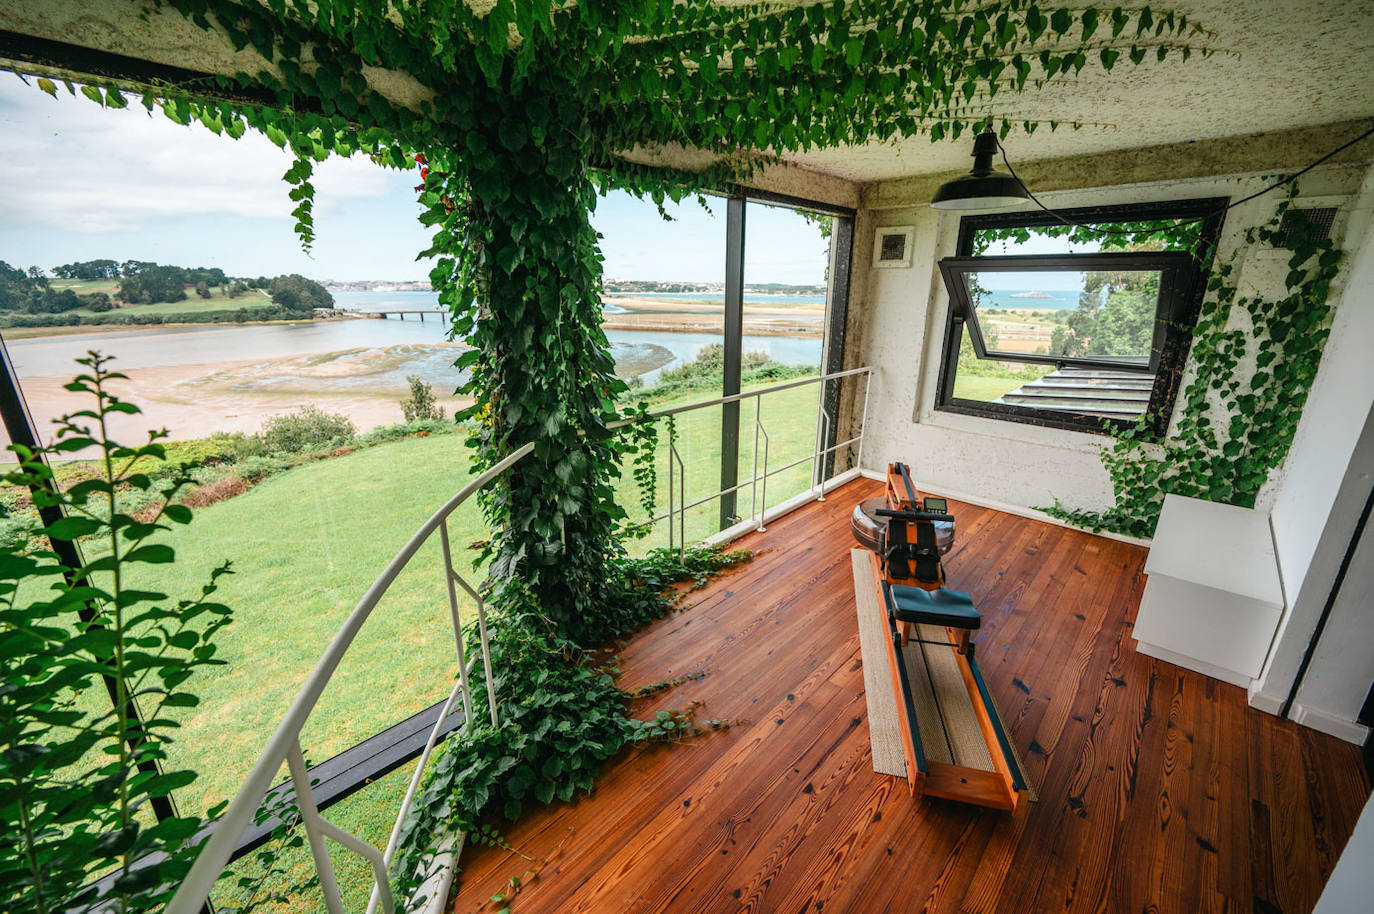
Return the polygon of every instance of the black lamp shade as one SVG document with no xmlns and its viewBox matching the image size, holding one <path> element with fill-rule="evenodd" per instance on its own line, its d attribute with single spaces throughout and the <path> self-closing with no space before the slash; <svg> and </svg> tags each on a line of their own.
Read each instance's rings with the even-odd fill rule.
<svg viewBox="0 0 1374 914">
<path fill-rule="evenodd" d="M 950 210 L 980 210 L 1001 208 L 1020 204 L 1030 199 L 1029 193 L 1023 184 L 1012 176 L 995 171 L 992 167 L 992 158 L 998 148 L 996 136 L 989 128 L 975 138 L 973 155 L 975 162 L 970 173 L 945 183 L 938 188 L 931 202 L 932 208 Z"/>
</svg>

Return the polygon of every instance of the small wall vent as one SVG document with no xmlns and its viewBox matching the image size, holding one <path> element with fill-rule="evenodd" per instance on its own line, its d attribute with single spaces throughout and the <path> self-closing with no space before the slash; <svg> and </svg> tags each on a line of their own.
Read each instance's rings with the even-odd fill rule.
<svg viewBox="0 0 1374 914">
<path fill-rule="evenodd" d="M 1276 247 L 1287 247 L 1298 225 L 1298 220 L 1302 219 L 1316 227 L 1314 240 L 1324 240 L 1330 236 L 1338 209 L 1334 207 L 1317 207 L 1311 208 L 1290 210 L 1284 214 L 1277 232 L 1271 243 Z"/>
</svg>

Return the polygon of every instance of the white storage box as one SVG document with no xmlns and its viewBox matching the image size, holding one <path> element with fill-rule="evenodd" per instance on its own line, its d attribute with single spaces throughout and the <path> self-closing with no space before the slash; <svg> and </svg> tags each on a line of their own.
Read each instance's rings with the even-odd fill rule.
<svg viewBox="0 0 1374 914">
<path fill-rule="evenodd" d="M 1253 510 L 1167 494 L 1145 569 L 1148 577 L 1134 631 L 1141 652 L 1245 688 L 1260 673 L 1285 606 L 1268 516 Z"/>
</svg>

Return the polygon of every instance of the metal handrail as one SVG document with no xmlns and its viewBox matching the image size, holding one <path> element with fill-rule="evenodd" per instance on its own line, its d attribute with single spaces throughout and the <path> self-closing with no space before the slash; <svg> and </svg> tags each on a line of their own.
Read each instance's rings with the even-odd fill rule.
<svg viewBox="0 0 1374 914">
<path fill-rule="evenodd" d="M 473 720 L 470 679 L 477 660 L 468 661 L 458 610 L 456 586 L 476 600 L 481 658 L 487 686 L 488 708 L 493 724 L 498 718 L 484 598 L 453 568 L 447 518 L 474 494 L 532 451 L 535 442 L 528 442 L 467 484 L 417 530 L 358 601 L 308 677 L 167 907 L 168 914 L 198 914 L 230 860 L 241 835 L 251 825 L 281 766 L 286 763 L 330 914 L 342 914 L 342 903 L 325 840 L 331 838 L 370 861 L 376 882 L 368 907 L 369 914 L 379 906 L 388 914 L 396 909 L 387 874 L 398 848 L 403 823 L 411 807 L 428 760 L 457 700 L 462 697 L 465 725 Z M 446 587 L 458 661 L 458 682 L 442 708 L 419 759 L 385 850 L 381 851 L 325 819 L 316 807 L 299 738 L 302 729 L 348 649 L 389 587 L 436 530 L 440 533 Z M 770 471 L 768 467 L 768 434 L 761 422 L 758 399 L 770 393 L 865 374 L 865 420 L 872 368 L 865 367 L 800 379 L 748 392 L 668 408 L 608 424 L 611 429 L 750 398 L 755 398 L 755 467 L 752 479 L 689 505 L 685 504 L 685 466 L 670 432 L 669 451 L 669 512 L 645 523 L 670 520 L 670 543 L 685 549 L 685 511 L 749 483 L 764 502 L 757 512 L 757 529 L 763 530 L 767 478 L 810 460 L 817 467 L 822 456 L 858 442 L 862 454 L 863 431 L 844 442 L 821 448 L 830 426 L 830 415 L 820 407 L 827 431 L 818 437 L 812 455 Z M 463 835 L 443 837 L 449 856 L 460 853 Z M 758 473 L 757 437 L 764 438 L 763 473 Z M 671 528 L 674 514 L 679 515 L 676 537 Z M 826 479 L 818 486 L 823 500 Z"/>
<path fill-rule="evenodd" d="M 229 861 L 239 837 L 250 825 L 283 762 L 288 762 L 306 830 L 313 847 L 327 835 L 348 844 L 326 820 L 305 813 L 307 809 L 315 810 L 308 775 L 303 764 L 297 764 L 300 731 L 356 636 L 394 580 L 433 533 L 444 524 L 448 516 L 476 492 L 532 451 L 535 443 L 528 442 L 473 480 L 430 517 L 400 550 L 357 603 L 312 670 L 244 782 L 166 908 L 167 914 L 198 914 Z M 327 852 L 315 854 L 323 885 L 332 881 L 332 865 Z M 337 895 L 326 890 L 326 902 L 331 912 L 343 911 Z M 393 910 L 389 884 L 380 887 L 386 911 Z M 425 756 L 417 762 L 417 771 L 424 768 Z M 445 716 L 441 714 L 435 728 L 442 726 Z M 459 668 L 465 672 L 466 664 L 460 659 Z M 461 630 L 456 633 L 461 649 Z M 493 694 L 488 680 L 488 695 Z M 426 748 L 432 750 L 434 740 Z"/>
<path fill-rule="evenodd" d="M 613 429 L 639 422 L 648 422 L 686 412 L 749 399 L 755 399 L 753 465 L 750 478 L 688 503 L 685 497 L 685 466 L 677 450 L 674 430 L 670 426 L 669 439 L 668 511 L 634 525 L 635 530 L 669 519 L 669 550 L 686 548 L 685 517 L 687 511 L 748 486 L 751 490 L 750 522 L 757 531 L 765 531 L 764 518 L 767 511 L 767 479 L 808 461 L 813 463 L 812 490 L 817 493 L 817 500 L 824 501 L 828 480 L 823 478 L 824 457 L 851 445 L 857 445 L 860 465 L 868 405 L 868 396 L 873 370 L 870 365 L 796 380 L 750 391 L 658 410 L 608 424 Z M 818 398 L 817 431 L 812 454 L 771 470 L 768 466 L 770 438 L 761 418 L 761 398 L 772 393 L 859 375 L 865 375 L 863 416 L 857 435 L 833 445 L 823 446 L 831 431 L 833 421 L 822 400 Z M 676 516 L 678 529 L 675 533 L 672 519 Z"/>
<path fill-rule="evenodd" d="M 607 428 L 612 430 L 634 423 L 652 420 L 689 411 L 748 399 L 792 388 L 849 377 L 861 374 L 871 374 L 874 369 L 870 366 L 857 368 L 824 374 L 783 383 L 751 391 L 649 412 L 643 415 L 614 421 L 607 424 Z"/>
</svg>

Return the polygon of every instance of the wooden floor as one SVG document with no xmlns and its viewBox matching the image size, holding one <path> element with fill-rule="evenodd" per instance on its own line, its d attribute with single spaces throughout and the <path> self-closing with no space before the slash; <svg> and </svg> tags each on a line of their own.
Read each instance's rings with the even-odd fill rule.
<svg viewBox="0 0 1374 914">
<path fill-rule="evenodd" d="M 1370 791 L 1356 747 L 1248 708 L 1242 690 L 1135 653 L 1131 632 L 1144 581 L 1145 549 L 952 501 L 959 526 L 956 548 L 945 560 L 951 587 L 971 592 L 983 613 L 977 656 L 1041 799 L 1017 818 L 942 801 L 913 801 L 904 782 L 872 772 L 853 599 L 848 514 L 857 500 L 879 493 L 878 484 L 861 479 L 739 543 L 760 553 L 753 561 L 692 596 L 690 608 L 639 633 L 624 652 L 622 685 L 632 686 L 706 669 L 708 674 L 636 709 L 645 714 L 701 698 L 704 716 L 733 719 L 732 728 L 682 744 L 645 747 L 609 764 L 594 794 L 531 815 L 506 832 L 514 851 L 470 848 L 462 858 L 454 911 L 572 912 L 903 911 L 1307 912 L 1311 909 Z M 491 903 L 513 876 L 525 883 L 514 901 Z"/>
</svg>

